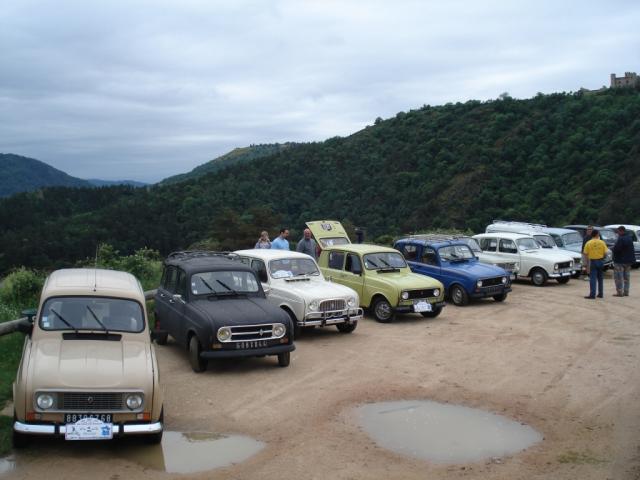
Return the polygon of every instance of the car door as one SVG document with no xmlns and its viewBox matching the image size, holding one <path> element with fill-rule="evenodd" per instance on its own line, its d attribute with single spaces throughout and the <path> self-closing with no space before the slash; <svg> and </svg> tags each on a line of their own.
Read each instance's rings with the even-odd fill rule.
<svg viewBox="0 0 640 480">
<path fill-rule="evenodd" d="M 520 274 L 525 276 L 528 272 L 524 272 L 521 263 L 520 254 L 515 241 L 511 239 L 501 238 L 498 245 L 498 251 L 501 257 L 505 258 L 505 261 L 509 262 L 513 262 L 520 266 Z"/>
<path fill-rule="evenodd" d="M 326 272 L 323 272 L 325 277 L 330 281 L 335 281 L 340 283 L 344 273 L 344 265 L 346 254 L 344 251 L 336 250 L 330 250 L 327 255 L 327 263 Z"/>
<path fill-rule="evenodd" d="M 178 267 L 176 282 L 174 290 L 174 294 L 169 300 L 170 316 L 173 322 L 177 327 L 179 337 L 175 339 L 180 343 L 186 345 L 187 328 L 193 320 L 188 318 L 188 312 L 186 311 L 187 293 L 187 280 L 185 271 L 179 268 Z"/>
<path fill-rule="evenodd" d="M 169 301 L 175 287 L 175 283 L 177 274 L 177 270 L 175 266 L 168 265 L 170 266 L 165 266 L 162 277 L 161 282 L 155 297 L 155 307 L 156 317 L 160 324 L 160 328 L 166 331 L 174 338 L 176 338 L 177 333 L 170 314 L 170 306 Z"/>
<path fill-rule="evenodd" d="M 347 253 L 345 260 L 344 269 L 341 275 L 341 279 L 340 283 L 351 288 L 357 292 L 359 297 L 361 298 L 363 294 L 364 276 L 361 259 L 359 255 L 355 253 Z"/>
</svg>

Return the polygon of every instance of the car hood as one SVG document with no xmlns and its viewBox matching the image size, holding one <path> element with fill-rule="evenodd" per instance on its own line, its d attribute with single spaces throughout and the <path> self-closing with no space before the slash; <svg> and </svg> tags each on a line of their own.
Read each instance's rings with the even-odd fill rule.
<svg viewBox="0 0 640 480">
<path fill-rule="evenodd" d="M 502 276 L 506 276 L 507 272 L 502 268 L 477 261 L 462 261 L 464 262 L 450 263 L 446 266 L 443 266 L 443 270 L 448 270 L 453 272 L 462 271 L 471 276 L 482 278 Z"/>
<path fill-rule="evenodd" d="M 379 273 L 373 270 L 366 273 L 367 277 L 375 280 L 376 281 L 384 282 L 394 286 L 401 290 L 413 290 L 429 288 L 444 288 L 441 282 L 431 277 L 424 275 L 412 273 L 408 273 L 404 271 L 396 272 L 383 272 Z"/>
<path fill-rule="evenodd" d="M 580 254 L 582 253 L 582 244 L 574 243 L 576 244 L 568 244 L 563 248 L 566 250 Z"/>
<path fill-rule="evenodd" d="M 153 378 L 153 369 L 150 349 L 150 345 L 142 341 L 73 340 L 49 339 L 35 341 L 32 348 L 32 360 L 29 365 L 34 388 L 100 388 L 109 389 L 132 388 L 137 389 L 146 388 Z"/>
<path fill-rule="evenodd" d="M 211 300 L 207 299 L 198 300 L 191 302 L 192 307 L 197 310 L 208 319 L 214 322 L 217 327 L 225 325 L 250 325 L 260 323 L 264 323 L 283 322 L 288 316 L 281 309 L 270 304 L 265 298 L 253 297 L 241 297 L 220 298 Z"/>
<path fill-rule="evenodd" d="M 322 300 L 330 298 L 343 298 L 357 295 L 351 288 L 335 283 L 324 280 L 314 279 L 308 280 L 298 280 L 290 281 L 282 280 L 272 283 L 272 288 L 276 288 L 285 291 L 293 293 L 305 299 L 315 299 Z"/>
<path fill-rule="evenodd" d="M 546 259 L 550 261 L 558 262 L 573 261 L 574 257 L 573 253 L 568 251 L 564 251 L 559 249 L 538 249 L 534 250 L 527 250 L 524 252 L 526 255 L 537 256 Z"/>
</svg>

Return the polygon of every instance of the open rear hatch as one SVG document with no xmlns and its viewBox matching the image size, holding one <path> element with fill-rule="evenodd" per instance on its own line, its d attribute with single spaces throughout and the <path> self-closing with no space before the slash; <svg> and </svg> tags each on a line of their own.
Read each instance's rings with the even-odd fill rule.
<svg viewBox="0 0 640 480">
<path fill-rule="evenodd" d="M 332 220 L 323 220 L 319 221 L 306 222 L 307 227 L 310 229 L 314 237 L 323 249 L 335 245 L 339 245 L 350 244 L 351 242 L 345 230 L 340 222 Z"/>
</svg>

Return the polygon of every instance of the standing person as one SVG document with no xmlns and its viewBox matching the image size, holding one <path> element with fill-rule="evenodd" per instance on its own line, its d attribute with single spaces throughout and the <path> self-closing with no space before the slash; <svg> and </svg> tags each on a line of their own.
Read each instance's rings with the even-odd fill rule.
<svg viewBox="0 0 640 480">
<path fill-rule="evenodd" d="M 262 231 L 260 236 L 254 248 L 257 249 L 270 249 L 271 247 L 271 241 L 269 240 L 268 233 L 267 231 Z"/>
<path fill-rule="evenodd" d="M 272 241 L 271 246 L 272 249 L 290 250 L 289 243 L 287 239 L 289 235 L 289 230 L 286 228 L 281 228 L 280 233 L 278 237 Z"/>
<path fill-rule="evenodd" d="M 612 248 L 614 267 L 614 280 L 616 288 L 616 297 L 628 296 L 630 283 L 630 269 L 635 260 L 634 247 L 632 238 L 626 234 L 626 228 L 620 225 L 617 229 L 618 237 L 616 243 Z"/>
<path fill-rule="evenodd" d="M 600 239 L 599 231 L 594 229 L 591 234 L 592 238 L 584 245 L 583 253 L 586 254 L 589 260 L 589 271 L 590 291 L 589 295 L 584 297 L 587 299 L 594 299 L 596 296 L 596 281 L 597 283 L 598 298 L 603 298 L 603 274 L 604 258 L 608 249 L 606 243 Z"/>
<path fill-rule="evenodd" d="M 299 252 L 309 255 L 317 261 L 317 245 L 315 241 L 311 236 L 311 232 L 308 228 L 303 231 L 303 238 L 298 242 L 296 250 Z"/>
<path fill-rule="evenodd" d="M 590 271 L 589 266 L 589 259 L 587 255 L 583 253 L 582 255 L 583 273 L 583 280 L 588 280 Z M 587 225 L 585 233 L 583 239 L 581 252 L 583 252 L 586 244 L 591 238 L 593 227 L 592 225 Z"/>
</svg>

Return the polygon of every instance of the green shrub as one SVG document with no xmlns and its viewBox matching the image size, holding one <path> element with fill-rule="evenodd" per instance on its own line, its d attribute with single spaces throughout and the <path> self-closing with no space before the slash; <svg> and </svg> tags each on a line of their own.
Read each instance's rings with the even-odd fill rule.
<svg viewBox="0 0 640 480">
<path fill-rule="evenodd" d="M 38 306 L 38 298 L 44 282 L 44 279 L 42 275 L 31 270 L 22 267 L 12 272 L 4 279 L 0 288 L 0 301 L 5 304 L 10 305 L 14 305 L 23 308 Z"/>
</svg>

